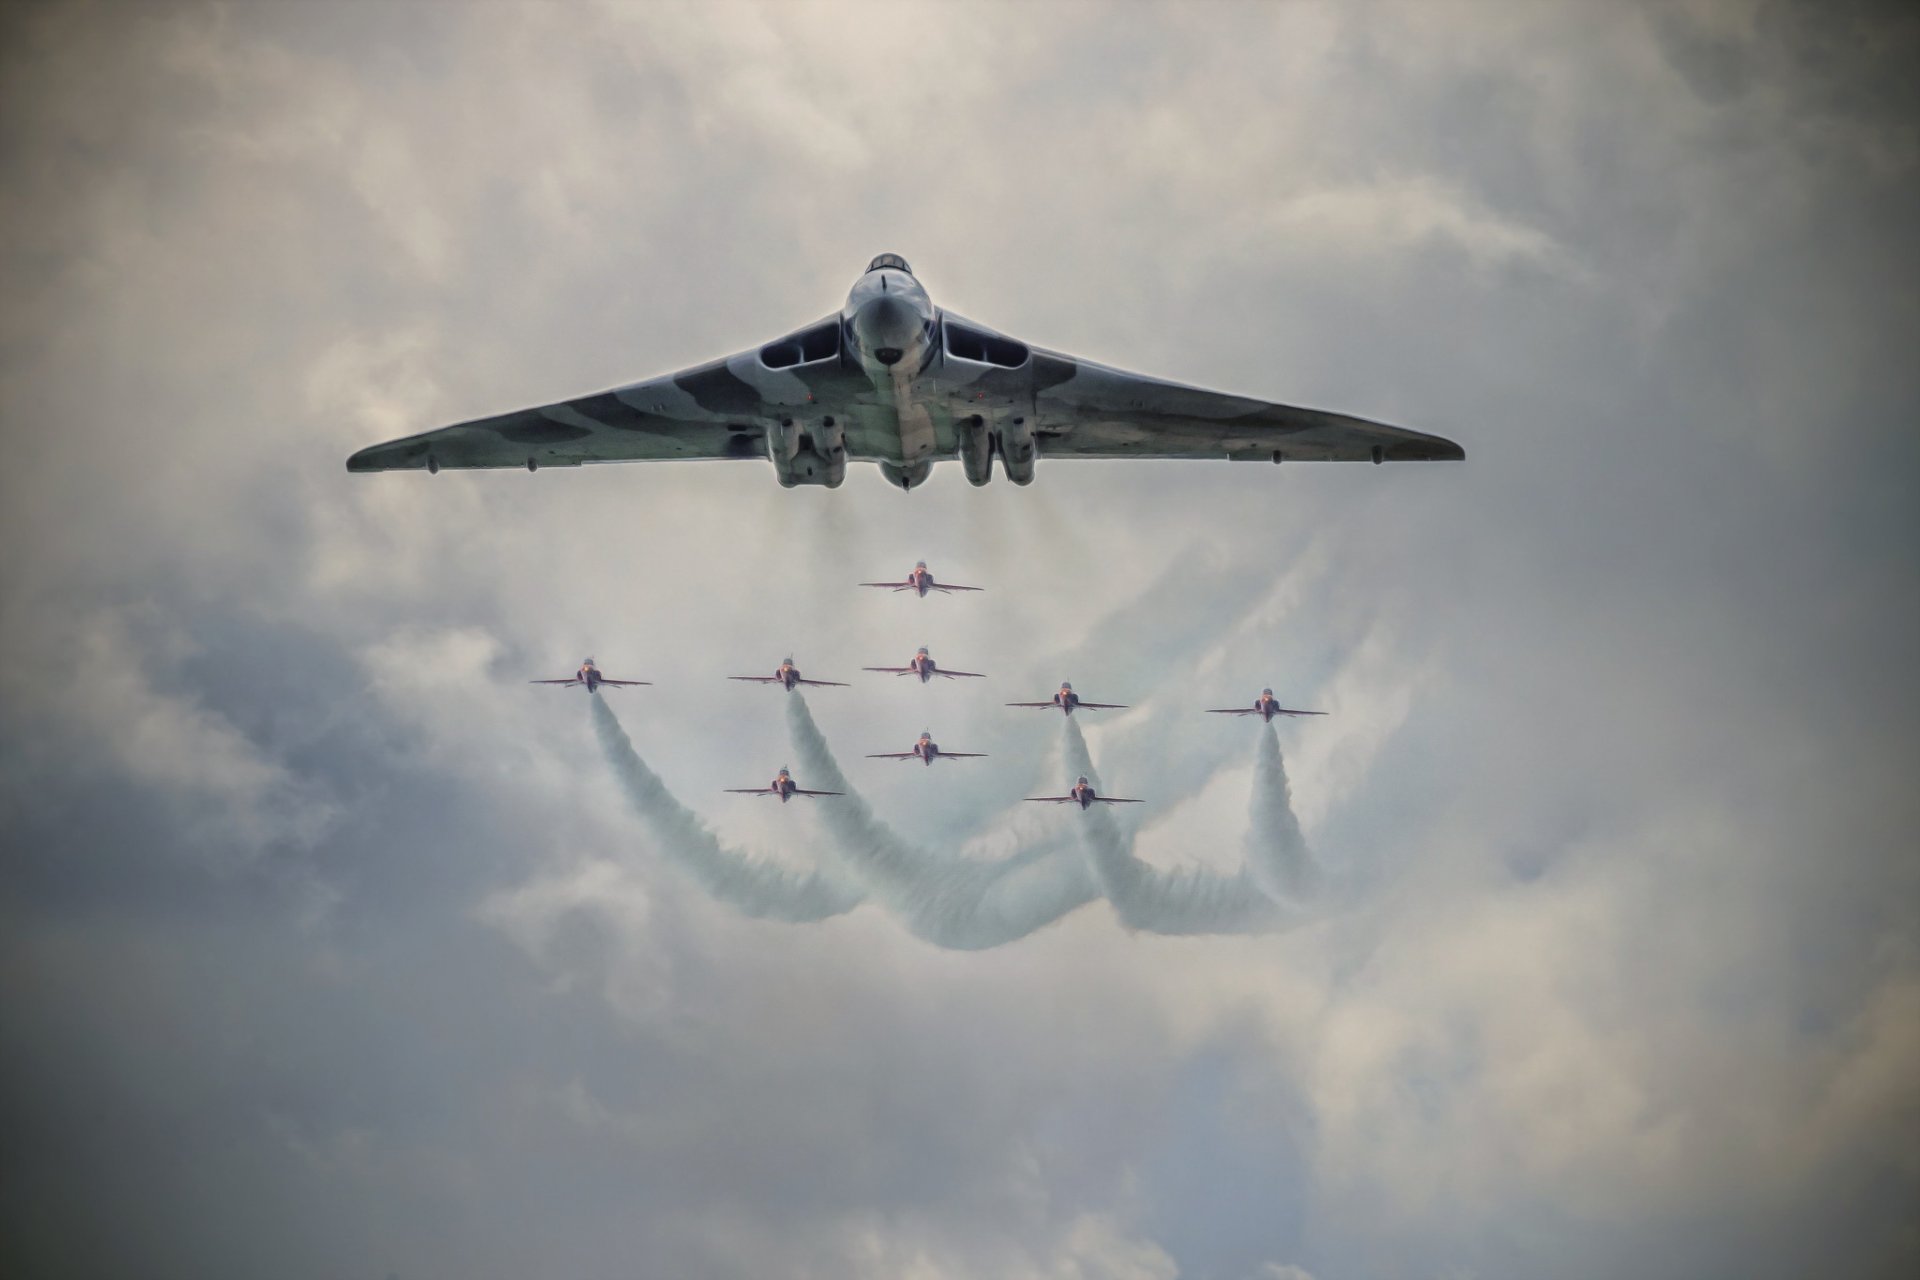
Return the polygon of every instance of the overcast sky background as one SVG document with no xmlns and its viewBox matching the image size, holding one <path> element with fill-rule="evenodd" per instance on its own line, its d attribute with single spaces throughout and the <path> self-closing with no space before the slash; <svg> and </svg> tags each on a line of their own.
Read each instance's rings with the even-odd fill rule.
<svg viewBox="0 0 1920 1280">
<path fill-rule="evenodd" d="M 0 573 L 0 1257 L 18 1275 L 1045 1277 L 1049 1280 L 1906 1275 L 1920 1258 L 1920 946 L 1915 777 L 1920 165 L 1920 31 L 1891 8 L 1694 3 L 1101 6 L 11 5 L 0 11 L 0 528 L 10 549 Z M 970 489 L 954 464 L 906 496 L 857 465 L 840 491 L 780 490 L 761 462 L 349 477 L 347 453 L 387 437 L 628 382 L 752 346 L 829 312 L 879 251 L 904 253 L 938 303 L 1029 341 L 1186 382 L 1366 415 L 1460 440 L 1464 465 L 1047 464 L 1032 487 Z M 593 653 L 610 673 L 658 682 L 612 701 L 640 753 L 728 844 L 810 868 L 828 853 L 818 813 L 717 794 L 791 762 L 779 692 L 725 682 L 793 652 L 810 674 L 855 681 L 809 704 L 874 808 L 935 856 L 995 855 L 1072 835 L 1078 814 L 1011 812 L 1018 796 L 1062 786 L 1059 720 L 999 707 L 1059 682 L 1136 709 L 1085 726 L 1108 788 L 1144 798 L 1136 850 L 1162 868 L 1237 868 L 1258 726 L 1197 714 L 1259 690 L 1332 714 L 1280 729 L 1296 814 L 1337 888 L 1313 920 L 1271 937 L 1171 938 L 1126 932 L 1101 900 L 998 950 L 944 950 L 874 903 L 814 925 L 747 920 L 670 866 L 616 789 L 578 694 L 528 688 Z M 851 588 L 920 559 L 989 595 L 915 600 Z M 926 688 L 856 674 L 919 646 L 991 680 Z M 854 757 L 905 747 L 920 730 L 994 757 L 930 771 Z"/>
</svg>

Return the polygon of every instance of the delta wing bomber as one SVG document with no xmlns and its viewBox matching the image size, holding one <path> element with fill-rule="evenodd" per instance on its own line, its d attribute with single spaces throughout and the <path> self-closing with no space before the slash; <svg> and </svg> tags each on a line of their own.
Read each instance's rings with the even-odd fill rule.
<svg viewBox="0 0 1920 1280">
<path fill-rule="evenodd" d="M 996 456 L 1009 481 L 1030 484 L 1038 458 L 1402 461 L 1460 460 L 1465 451 L 1450 440 L 1354 417 L 1204 390 L 1124 371 L 1030 345 L 935 306 L 902 257 L 883 253 L 855 283 L 842 310 L 773 342 L 685 371 L 557 403 L 462 423 L 362 449 L 347 461 L 350 472 L 566 466 L 597 462 L 768 458 L 781 485 L 841 485 L 849 458 L 877 463 L 888 482 L 907 490 L 927 480 L 936 461 L 957 457 L 970 483 L 986 485 Z"/>
</svg>

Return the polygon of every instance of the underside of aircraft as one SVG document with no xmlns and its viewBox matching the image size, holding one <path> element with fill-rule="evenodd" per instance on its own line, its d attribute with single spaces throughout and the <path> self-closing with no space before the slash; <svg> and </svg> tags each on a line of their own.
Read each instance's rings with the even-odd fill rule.
<svg viewBox="0 0 1920 1280">
<path fill-rule="evenodd" d="M 1464 449 L 1450 440 L 1350 416 L 1214 392 L 1128 372 L 1027 344 L 934 305 L 903 259 L 882 254 L 856 282 L 842 311 L 764 345 L 692 369 L 577 398 L 450 426 L 362 449 L 347 461 L 350 472 L 572 466 L 599 462 L 766 458 L 782 486 L 840 486 L 849 460 L 873 461 L 892 484 L 907 490 L 927 480 L 936 461 L 955 458 L 973 485 L 989 483 L 996 458 L 1009 481 L 1030 484 L 1038 459 L 1204 459 L 1244 461 L 1439 461 L 1464 459 Z"/>
</svg>

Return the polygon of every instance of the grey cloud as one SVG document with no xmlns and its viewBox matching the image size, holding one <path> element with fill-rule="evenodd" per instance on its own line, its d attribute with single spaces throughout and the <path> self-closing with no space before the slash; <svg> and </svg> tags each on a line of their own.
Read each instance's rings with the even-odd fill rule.
<svg viewBox="0 0 1920 1280">
<path fill-rule="evenodd" d="M 1912 1270 L 1914 1016 L 1914 405 L 1912 32 L 1897 14 L 1760 5 L 1383 6 L 918 8 L 836 8 L 14 6 L 0 20 L 6 298 L 0 305 L 0 534 L 3 1108 L 6 1257 L 23 1273 L 927 1275 L 1753 1275 Z M 1252 743 L 1185 711 L 1268 684 L 1336 714 L 1281 733 L 1299 835 L 1324 863 L 1335 912 L 1275 937 L 1154 938 L 1082 909 L 1006 949 L 953 954 L 866 907 L 805 927 L 745 919 L 685 882 L 630 814 L 579 708 L 517 683 L 592 652 L 660 683 L 618 710 L 637 753 L 683 798 L 759 776 L 787 747 L 770 696 L 719 680 L 793 650 L 822 675 L 926 644 L 981 660 L 990 695 L 861 685 L 809 703 L 827 742 L 876 751 L 925 726 L 994 755 L 967 775 L 850 777 L 903 841 L 992 858 L 1040 842 L 1041 824 L 1002 827 L 1011 798 L 1053 768 L 1059 726 L 995 706 L 1060 677 L 1136 710 L 1079 728 L 1116 789 L 1153 784 L 1233 862 Z M 757 464 L 490 477 L 347 477 L 345 454 L 387 435 L 689 365 L 816 318 L 876 251 L 906 253 L 942 303 L 1035 341 L 1180 379 L 1382 417 L 1463 439 L 1472 461 L 1457 469 L 1045 466 L 1034 487 L 778 493 Z M 818 862 L 831 843 L 814 820 L 696 804 L 720 844 Z M 851 600 L 845 585 L 919 557 L 993 589 L 982 601 Z M 1196 870 L 1159 811 L 1119 831 L 1157 874 Z"/>
</svg>

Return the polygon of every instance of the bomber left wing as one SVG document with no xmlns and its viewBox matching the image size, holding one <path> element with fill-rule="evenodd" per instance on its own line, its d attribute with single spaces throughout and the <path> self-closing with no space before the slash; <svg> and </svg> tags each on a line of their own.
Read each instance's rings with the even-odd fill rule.
<svg viewBox="0 0 1920 1280">
<path fill-rule="evenodd" d="M 1031 379 L 1019 390 L 1031 394 L 1034 417 L 1032 433 L 1040 457 L 1221 459 L 1251 461 L 1436 461 L 1464 459 L 1464 448 L 1451 440 L 1348 415 L 1211 391 L 1131 372 L 1019 342 L 944 310 L 946 329 L 998 341 L 1009 350 L 1008 364 L 1024 354 Z M 984 396 L 992 397 L 1000 386 L 1013 387 L 1007 375 L 996 368 L 977 379 Z"/>
<path fill-rule="evenodd" d="M 769 457 L 767 431 L 774 421 L 804 405 L 832 409 L 866 389 L 866 378 L 840 361 L 838 318 L 834 316 L 767 345 L 683 371 L 581 397 L 453 425 L 364 448 L 351 456 L 346 467 L 353 472 L 556 466 L 635 460 L 761 459 Z"/>
</svg>

